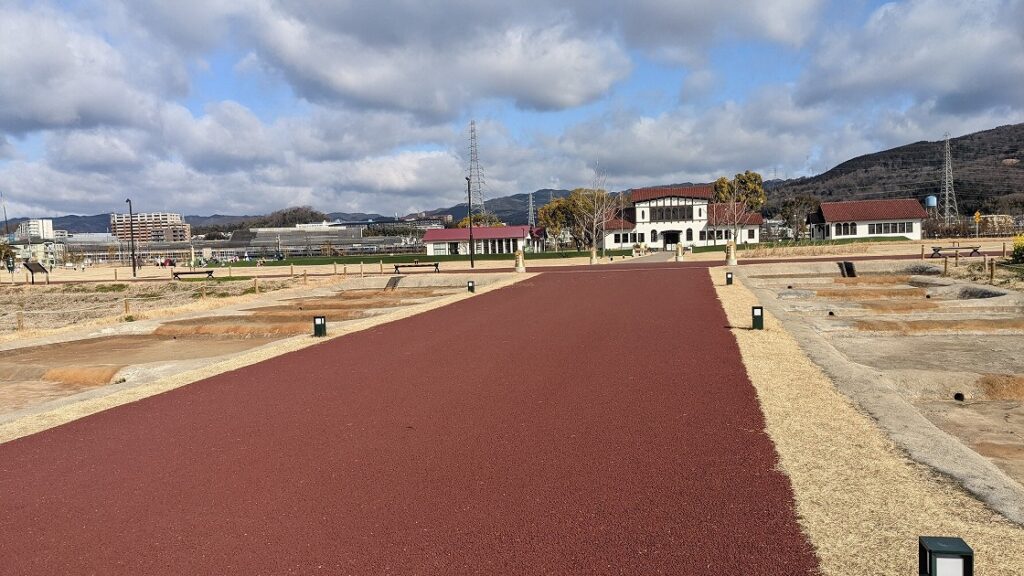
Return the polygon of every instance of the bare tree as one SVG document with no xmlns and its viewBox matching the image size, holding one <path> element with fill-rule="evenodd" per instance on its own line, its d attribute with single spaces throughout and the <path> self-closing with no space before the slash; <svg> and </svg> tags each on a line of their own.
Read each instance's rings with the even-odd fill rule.
<svg viewBox="0 0 1024 576">
<path fill-rule="evenodd" d="M 606 178 L 599 170 L 595 168 L 595 176 L 590 188 L 580 188 L 573 190 L 570 196 L 573 217 L 577 226 L 586 232 L 585 244 L 589 246 L 592 261 L 596 259 L 597 240 L 604 237 L 604 233 L 607 223 L 613 217 L 616 199 L 607 193 L 604 187 Z M 602 241 L 602 256 L 604 249 Z"/>
</svg>

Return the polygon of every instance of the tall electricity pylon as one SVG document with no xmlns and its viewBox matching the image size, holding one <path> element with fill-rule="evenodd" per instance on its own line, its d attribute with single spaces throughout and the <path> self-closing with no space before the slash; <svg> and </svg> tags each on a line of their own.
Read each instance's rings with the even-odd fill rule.
<svg viewBox="0 0 1024 576">
<path fill-rule="evenodd" d="M 475 120 L 470 121 L 470 147 L 469 151 L 470 159 L 468 171 L 468 176 L 470 179 L 470 191 L 472 199 L 472 206 L 474 214 L 483 215 L 487 213 L 485 205 L 484 189 L 485 183 L 482 169 L 479 162 L 478 143 Z"/>
<path fill-rule="evenodd" d="M 944 156 L 944 165 L 941 200 L 940 213 L 947 225 L 953 224 L 959 222 L 959 213 L 954 189 L 953 178 L 953 174 L 949 133 L 945 133 Z"/>
</svg>

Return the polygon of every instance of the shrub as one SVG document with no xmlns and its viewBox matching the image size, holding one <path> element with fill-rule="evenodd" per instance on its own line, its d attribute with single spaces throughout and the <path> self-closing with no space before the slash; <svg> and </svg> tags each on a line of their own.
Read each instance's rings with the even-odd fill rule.
<svg viewBox="0 0 1024 576">
<path fill-rule="evenodd" d="M 1024 264 L 1024 234 L 1014 237 L 1013 248 L 1010 258 L 1011 262 L 1017 264 Z"/>
</svg>

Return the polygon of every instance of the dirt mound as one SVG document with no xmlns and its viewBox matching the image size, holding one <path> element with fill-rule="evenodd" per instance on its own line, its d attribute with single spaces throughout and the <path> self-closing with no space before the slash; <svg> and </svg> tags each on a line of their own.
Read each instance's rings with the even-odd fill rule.
<svg viewBox="0 0 1024 576">
<path fill-rule="evenodd" d="M 891 299 L 924 299 L 926 293 L 926 289 L 910 287 L 912 288 L 854 288 L 820 289 L 815 291 L 818 297 L 841 300 L 868 300 Z"/>
<path fill-rule="evenodd" d="M 953 319 L 931 320 L 933 319 L 900 321 L 878 320 L 855 320 L 855 326 L 858 330 L 867 331 L 911 333 L 930 332 L 991 332 L 1003 330 L 1024 330 L 1024 318 L 998 318 L 996 319 L 967 319 L 961 320 Z"/>
</svg>

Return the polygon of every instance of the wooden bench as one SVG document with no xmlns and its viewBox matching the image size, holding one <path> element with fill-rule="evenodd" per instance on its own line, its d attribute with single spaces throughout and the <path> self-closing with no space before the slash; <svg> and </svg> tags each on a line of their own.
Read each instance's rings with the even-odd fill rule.
<svg viewBox="0 0 1024 576">
<path fill-rule="evenodd" d="M 172 278 L 179 281 L 181 276 L 190 275 L 204 275 L 208 278 L 213 278 L 214 270 L 201 270 L 197 271 L 176 271 L 172 272 Z"/>
<path fill-rule="evenodd" d="M 958 254 L 960 250 L 970 250 L 969 256 L 983 256 L 980 252 L 980 246 L 954 246 L 950 247 L 932 246 L 932 251 L 931 258 L 940 257 L 942 256 L 942 251 L 953 251 Z"/>
<path fill-rule="evenodd" d="M 434 268 L 435 272 L 439 273 L 439 262 L 428 263 L 424 263 L 414 262 L 416 263 L 398 264 L 394 264 L 395 273 L 399 274 L 401 268 L 432 267 Z"/>
</svg>

